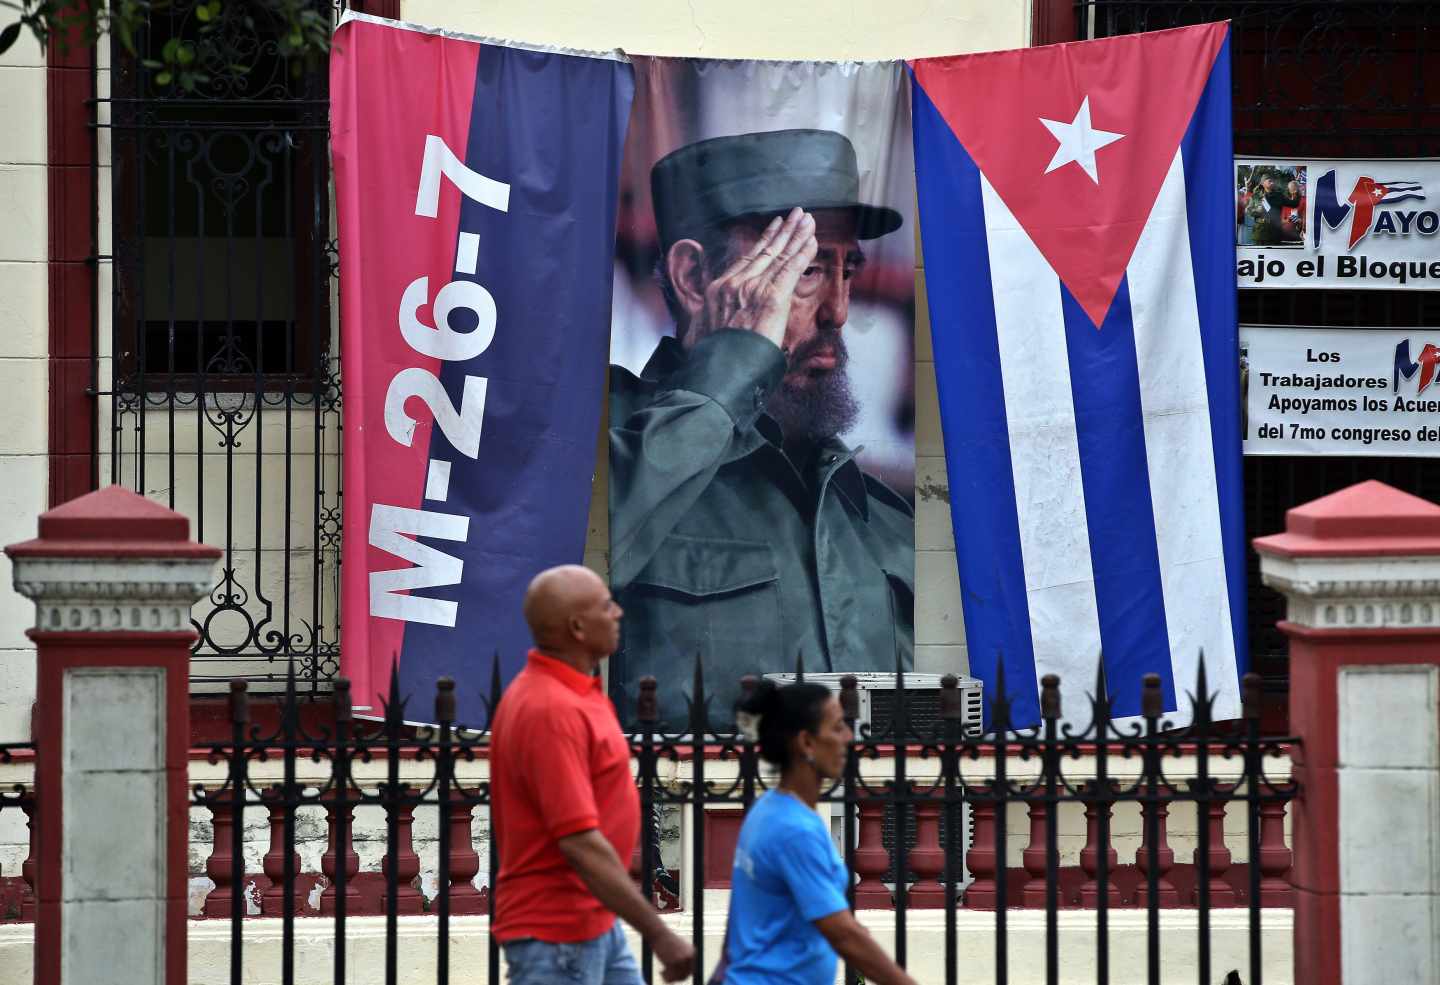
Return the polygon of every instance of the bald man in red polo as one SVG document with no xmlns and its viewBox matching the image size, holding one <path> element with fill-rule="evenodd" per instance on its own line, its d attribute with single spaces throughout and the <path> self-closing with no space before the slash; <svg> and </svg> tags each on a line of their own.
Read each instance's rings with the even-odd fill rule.
<svg viewBox="0 0 1440 985">
<path fill-rule="evenodd" d="M 639 799 L 631 774 L 629 746 L 598 675 L 598 667 L 616 649 L 622 612 L 599 577 L 586 568 L 572 565 L 549 569 L 536 576 L 527 590 L 523 609 L 535 643 L 526 666 L 505 691 L 493 724 L 492 751 L 494 827 L 500 854 L 494 933 L 506 952 L 510 985 L 641 985 L 640 972 L 615 917 L 620 916 L 649 943 L 668 982 L 692 975 L 693 947 L 670 930 L 632 882 L 622 861 L 632 855 L 639 832 Z"/>
</svg>

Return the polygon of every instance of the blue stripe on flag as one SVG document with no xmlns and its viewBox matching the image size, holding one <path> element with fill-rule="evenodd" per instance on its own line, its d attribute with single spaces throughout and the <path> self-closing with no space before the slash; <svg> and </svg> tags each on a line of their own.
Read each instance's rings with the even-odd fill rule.
<svg viewBox="0 0 1440 985">
<path fill-rule="evenodd" d="M 986 728 L 997 676 L 997 657 L 1003 655 L 1012 724 L 1023 727 L 1039 721 L 1039 704 L 1004 399 L 979 170 L 912 75 L 913 131 L 917 172 L 926 179 L 918 182 L 919 213 L 924 216 L 923 246 L 929 305 L 942 315 L 932 320 L 933 346 L 941 415 L 971 673 L 986 683 Z"/>
<path fill-rule="evenodd" d="M 1228 38 L 1221 48 L 1181 146 L 1185 173 L 1189 237 L 1207 386 L 1227 584 L 1238 677 L 1249 669 L 1246 612 L 1246 565 L 1243 505 L 1243 469 L 1238 372 L 1238 317 L 1233 265 L 1233 159 L 1232 154 L 1230 44 Z M 1194 683 L 1183 681 L 1185 689 Z"/>
<path fill-rule="evenodd" d="M 1166 710 L 1176 709 L 1175 695 L 1146 452 L 1137 361 L 1128 280 L 1123 280 L 1100 331 L 1062 283 L 1062 300 L 1097 604 L 1106 675 L 1116 717 L 1140 714 L 1140 689 L 1116 684 L 1138 682 L 1146 672 L 1159 672 Z"/>
</svg>

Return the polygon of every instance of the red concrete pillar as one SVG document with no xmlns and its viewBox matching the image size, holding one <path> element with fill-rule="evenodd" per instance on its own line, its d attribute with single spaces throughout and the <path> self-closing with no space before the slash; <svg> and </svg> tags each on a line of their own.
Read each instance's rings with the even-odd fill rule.
<svg viewBox="0 0 1440 985">
<path fill-rule="evenodd" d="M 1292 756 L 1301 791 L 1292 806 L 1295 904 L 1294 981 L 1317 985 L 1379 981 L 1436 982 L 1440 958 L 1440 856 L 1432 848 L 1440 839 L 1440 820 L 1433 809 L 1440 796 L 1440 507 L 1372 480 L 1288 511 L 1286 532 L 1255 540 L 1264 581 L 1287 596 L 1287 618 L 1279 626 L 1290 639 L 1290 726 L 1302 742 Z"/>
<path fill-rule="evenodd" d="M 218 550 L 189 541 L 187 518 L 115 485 L 65 503 L 39 517 L 39 538 L 5 548 L 13 562 L 16 590 L 36 603 L 36 625 L 29 633 L 37 649 L 37 800 L 35 981 L 55 985 L 116 980 L 117 969 L 141 976 L 124 980 L 184 985 L 186 977 L 189 698 L 190 606 L 209 591 Z"/>
</svg>

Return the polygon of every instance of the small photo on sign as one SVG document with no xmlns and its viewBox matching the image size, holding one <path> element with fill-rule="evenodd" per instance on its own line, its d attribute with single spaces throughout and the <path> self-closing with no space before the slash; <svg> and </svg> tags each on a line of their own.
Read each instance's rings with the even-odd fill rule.
<svg viewBox="0 0 1440 985">
<path fill-rule="evenodd" d="M 1304 244 L 1307 185 L 1307 166 L 1290 163 L 1260 163 L 1249 162 L 1236 164 L 1236 207 L 1237 245 L 1253 247 L 1300 247 Z"/>
</svg>

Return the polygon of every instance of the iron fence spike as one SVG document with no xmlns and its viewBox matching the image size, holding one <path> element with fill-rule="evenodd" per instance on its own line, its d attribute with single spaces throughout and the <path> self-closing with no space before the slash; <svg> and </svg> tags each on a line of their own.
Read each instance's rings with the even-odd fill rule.
<svg viewBox="0 0 1440 985">
<path fill-rule="evenodd" d="M 690 716 L 691 732 L 696 741 L 701 741 L 708 728 L 708 716 L 707 712 L 708 698 L 705 694 L 702 653 L 697 649 L 695 656 L 692 695 L 690 706 Z"/>
<path fill-rule="evenodd" d="M 1058 720 L 1061 716 L 1061 696 L 1059 688 L 1060 678 L 1053 673 L 1043 675 L 1041 682 L 1041 710 L 1042 718 L 1049 720 Z"/>
<path fill-rule="evenodd" d="M 956 674 L 948 673 L 941 678 L 940 705 L 940 717 L 945 720 L 960 720 L 963 716 L 963 708 Z"/>
<path fill-rule="evenodd" d="M 1158 719 L 1163 713 L 1163 695 L 1161 691 L 1161 679 L 1157 673 L 1146 673 L 1142 681 L 1142 715 L 1149 719 Z"/>
<path fill-rule="evenodd" d="M 499 654 L 498 650 L 493 652 L 491 677 L 490 698 L 488 711 L 492 721 L 501 697 L 502 687 L 502 680 Z"/>
<path fill-rule="evenodd" d="M 796 664 L 796 683 L 803 683 L 805 678 L 803 654 L 802 650 L 797 649 Z"/>
<path fill-rule="evenodd" d="M 456 715 L 455 681 L 447 676 L 442 676 L 437 681 L 436 706 L 436 723 L 450 723 L 454 722 Z"/>
<path fill-rule="evenodd" d="M 243 680 L 231 680 L 229 687 L 229 710 L 232 724 L 243 724 L 248 723 L 250 716 L 248 694 L 248 682 Z"/>
<path fill-rule="evenodd" d="M 859 718 L 859 702 L 858 679 L 854 674 L 845 674 L 841 679 L 840 701 L 843 715 L 846 719 L 853 722 Z"/>
<path fill-rule="evenodd" d="M 1261 718 L 1262 692 L 1262 680 L 1258 673 L 1252 671 L 1245 674 L 1242 681 L 1242 705 L 1244 717 L 1248 720 L 1257 720 Z"/>
<path fill-rule="evenodd" d="M 332 699 L 336 722 L 350 722 L 353 718 L 353 697 L 351 691 L 351 682 L 346 676 L 336 677 Z"/>
<path fill-rule="evenodd" d="M 657 680 L 654 676 L 647 675 L 642 677 L 639 683 L 639 693 L 637 705 L 637 718 L 641 723 L 652 724 L 657 722 L 659 717 L 658 708 Z"/>
</svg>

